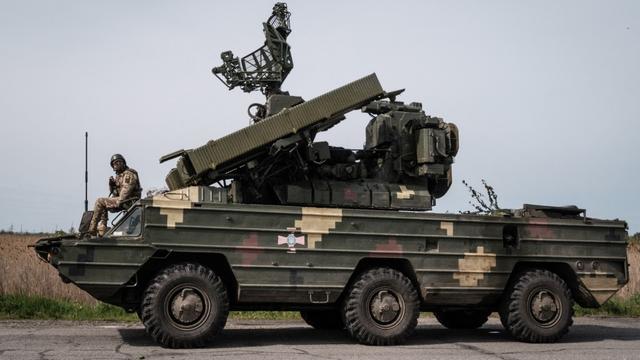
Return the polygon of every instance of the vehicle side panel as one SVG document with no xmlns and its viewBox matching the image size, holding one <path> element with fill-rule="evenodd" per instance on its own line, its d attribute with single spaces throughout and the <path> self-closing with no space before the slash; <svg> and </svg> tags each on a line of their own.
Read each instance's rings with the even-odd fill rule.
<svg viewBox="0 0 640 360">
<path fill-rule="evenodd" d="M 241 303 L 269 302 L 298 304 L 329 303 L 337 300 L 359 263 L 364 259 L 378 258 L 407 260 L 415 272 L 424 304 L 453 304 L 466 305 L 495 303 L 505 288 L 513 270 L 520 263 L 562 263 L 570 267 L 600 304 L 626 282 L 626 248 L 624 222 L 529 218 L 517 218 L 369 210 L 256 205 L 203 205 L 184 202 L 178 206 L 173 201 L 169 207 L 154 203 L 146 208 L 145 241 L 154 247 L 176 252 L 219 253 L 226 257 L 238 282 L 237 300 Z M 516 234 L 517 242 L 507 243 L 504 232 Z"/>
</svg>

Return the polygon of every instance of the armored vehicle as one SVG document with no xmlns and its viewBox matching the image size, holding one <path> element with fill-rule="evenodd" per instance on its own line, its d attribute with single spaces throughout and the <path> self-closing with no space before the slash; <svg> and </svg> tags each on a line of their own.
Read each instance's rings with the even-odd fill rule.
<svg viewBox="0 0 640 360">
<path fill-rule="evenodd" d="M 490 313 L 497 311 L 507 332 L 520 341 L 552 343 L 566 334 L 572 322 L 574 302 L 584 307 L 599 307 L 628 281 L 626 250 L 626 222 L 588 218 L 584 209 L 525 204 L 521 209 L 499 211 L 488 215 L 427 213 L 451 186 L 453 161 L 459 147 L 458 127 L 426 114 L 419 103 L 398 102 L 401 91 L 384 92 L 374 73 L 307 101 L 282 91 L 280 85 L 294 65 L 285 37 L 290 33 L 288 9 L 279 2 L 264 25 L 265 45 L 239 60 L 230 51 L 222 54 L 223 65 L 212 70 L 230 88 L 239 87 L 246 91 L 263 90 L 266 104 L 254 104 L 248 109 L 254 124 L 197 148 L 181 150 L 162 157 L 161 161 L 179 159 L 165 179 L 170 190 L 140 200 L 120 214 L 104 236 L 74 235 L 39 240 L 34 247 L 38 256 L 56 268 L 64 282 L 72 282 L 96 298 L 137 313 L 151 337 L 167 347 L 190 347 L 206 345 L 223 329 L 230 310 L 300 310 L 303 319 L 314 328 L 345 328 L 352 337 L 363 344 L 390 345 L 404 342 L 415 329 L 420 311 L 432 311 L 443 325 L 454 330 L 482 327 Z M 357 108 L 373 116 L 365 131 L 365 147 L 357 150 L 332 147 L 324 142 L 314 142 L 314 136 L 341 121 L 346 113 Z"/>
<path fill-rule="evenodd" d="M 433 311 L 440 322 L 450 328 L 477 328 L 484 323 L 491 312 L 498 311 L 506 330 L 520 341 L 553 342 L 565 334 L 572 322 L 574 301 L 584 307 L 598 307 L 628 281 L 624 222 L 591 219 L 580 216 L 581 209 L 526 205 L 520 210 L 498 216 L 439 214 L 423 212 L 229 203 L 226 189 L 194 186 L 139 200 L 104 237 L 41 239 L 35 247 L 39 257 L 56 267 L 63 280 L 72 282 L 99 300 L 137 312 L 152 338 L 167 347 L 201 346 L 223 329 L 229 310 L 300 310 L 304 319 L 315 328 L 345 328 L 362 344 L 399 344 L 413 332 L 420 311 Z"/>
</svg>

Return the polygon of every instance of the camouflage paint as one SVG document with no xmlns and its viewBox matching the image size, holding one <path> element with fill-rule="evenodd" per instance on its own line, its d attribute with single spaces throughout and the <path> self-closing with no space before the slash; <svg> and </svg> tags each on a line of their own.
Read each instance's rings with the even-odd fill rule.
<svg viewBox="0 0 640 360">
<path fill-rule="evenodd" d="M 483 279 L 486 273 L 489 273 L 492 268 L 496 266 L 496 254 L 485 254 L 483 246 L 477 246 L 477 252 L 473 253 L 466 253 L 463 259 L 458 259 L 458 265 L 459 271 L 453 274 L 454 279 L 459 280 L 460 286 L 467 287 L 473 287 L 478 286 L 479 281 Z"/>
<path fill-rule="evenodd" d="M 337 300 L 360 262 L 368 258 L 406 260 L 414 270 L 424 307 L 443 305 L 492 305 L 499 299 L 515 266 L 522 262 L 566 264 L 575 272 L 583 285 L 598 303 L 602 303 L 627 282 L 626 262 L 625 223 L 620 221 L 561 219 L 443 214 L 376 210 L 212 203 L 196 201 L 197 187 L 144 200 L 139 203 L 144 209 L 142 236 L 134 238 L 108 237 L 88 240 L 64 240 L 60 246 L 60 254 L 51 259 L 62 275 L 93 294 L 114 293 L 126 284 L 134 284 L 137 270 L 157 251 L 163 249 L 170 253 L 201 254 L 221 254 L 226 258 L 238 283 L 237 304 L 258 308 L 267 304 L 298 306 L 324 301 L 333 302 Z M 507 226 L 516 226 L 519 236 L 517 247 L 506 246 L 503 235 Z M 300 240 L 291 247 L 277 240 L 291 236 Z"/>
<path fill-rule="evenodd" d="M 295 221 L 294 225 L 301 233 L 306 234 L 308 247 L 309 249 L 313 249 L 316 247 L 316 243 L 322 241 L 322 236 L 329 233 L 329 230 L 334 229 L 337 223 L 342 222 L 342 209 L 328 208 L 316 208 L 302 207 L 302 218 Z"/>
</svg>

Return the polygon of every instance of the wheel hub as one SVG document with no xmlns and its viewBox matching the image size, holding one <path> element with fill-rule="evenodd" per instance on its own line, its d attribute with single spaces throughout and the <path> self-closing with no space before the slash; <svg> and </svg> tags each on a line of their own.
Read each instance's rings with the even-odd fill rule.
<svg viewBox="0 0 640 360">
<path fill-rule="evenodd" d="M 560 311 L 560 306 L 555 296 L 550 292 L 546 290 L 542 290 L 535 294 L 532 298 L 530 305 L 531 313 L 535 320 L 541 323 L 545 324 L 553 321 L 558 315 Z"/>
<path fill-rule="evenodd" d="M 185 288 L 176 293 L 171 302 L 170 308 L 172 316 L 176 321 L 184 325 L 192 324 L 198 320 L 202 316 L 204 308 L 204 302 L 202 297 L 198 292 L 191 288 Z"/>
<path fill-rule="evenodd" d="M 401 310 L 401 306 L 396 296 L 388 290 L 381 290 L 373 298 L 370 304 L 370 310 L 373 317 L 376 321 L 382 324 L 388 324 L 396 320 Z"/>
</svg>

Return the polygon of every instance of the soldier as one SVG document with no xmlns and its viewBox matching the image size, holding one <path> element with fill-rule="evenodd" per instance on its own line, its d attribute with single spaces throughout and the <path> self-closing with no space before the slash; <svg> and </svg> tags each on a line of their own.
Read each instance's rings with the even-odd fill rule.
<svg viewBox="0 0 640 360">
<path fill-rule="evenodd" d="M 93 215 L 88 232 L 93 235 L 97 234 L 101 236 L 106 232 L 108 217 L 107 211 L 113 212 L 123 210 L 130 206 L 141 197 L 141 188 L 137 172 L 127 166 L 125 158 L 119 154 L 115 154 L 111 157 L 110 164 L 116 174 L 115 179 L 113 176 L 109 178 L 109 184 L 110 192 L 109 197 L 98 198 L 95 203 Z"/>
</svg>

